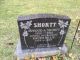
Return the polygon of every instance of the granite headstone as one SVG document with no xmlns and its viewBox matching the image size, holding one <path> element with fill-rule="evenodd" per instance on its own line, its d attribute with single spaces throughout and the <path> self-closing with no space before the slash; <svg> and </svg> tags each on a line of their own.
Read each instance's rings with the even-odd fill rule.
<svg viewBox="0 0 80 60">
<path fill-rule="evenodd" d="M 71 19 L 67 16 L 52 14 L 33 14 L 31 15 L 23 16 L 19 16 L 18 19 L 18 23 L 20 36 L 21 44 L 22 49 L 26 49 L 37 48 L 46 48 L 49 47 L 47 48 L 54 47 L 61 47 L 63 44 L 68 30 L 70 23 Z"/>
</svg>

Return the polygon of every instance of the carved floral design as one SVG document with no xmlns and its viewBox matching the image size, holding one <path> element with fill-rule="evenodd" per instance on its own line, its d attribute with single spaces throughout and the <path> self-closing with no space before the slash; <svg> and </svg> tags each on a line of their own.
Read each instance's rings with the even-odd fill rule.
<svg viewBox="0 0 80 60">
<path fill-rule="evenodd" d="M 27 30 L 30 29 L 31 24 L 32 26 L 32 21 L 27 21 L 26 23 L 20 22 L 20 25 L 21 29 L 24 29 L 23 36 L 28 36 L 28 34 Z"/>
<path fill-rule="evenodd" d="M 64 22 L 63 20 L 59 20 L 58 25 L 59 23 L 60 28 L 63 28 L 68 26 L 68 21 Z"/>
<path fill-rule="evenodd" d="M 28 36 L 28 32 L 26 31 L 24 31 L 23 34 L 23 36 Z"/>
<path fill-rule="evenodd" d="M 27 45 L 25 37 L 29 35 L 28 32 L 28 31 L 30 28 L 32 24 L 32 21 L 27 21 L 26 23 L 20 22 L 20 28 L 24 30 L 24 31 L 22 35 L 24 37 L 24 41 L 27 48 L 29 46 Z"/>
<path fill-rule="evenodd" d="M 32 21 L 28 21 L 25 23 L 21 22 L 20 25 L 21 29 L 29 29 L 32 24 Z"/>
<path fill-rule="evenodd" d="M 64 22 L 63 20 L 59 20 L 58 23 L 59 27 L 60 25 L 61 30 L 60 31 L 60 35 L 61 37 L 59 42 L 58 45 L 60 44 L 63 38 L 63 36 L 65 33 L 64 28 L 68 26 L 68 21 Z"/>
<path fill-rule="evenodd" d="M 64 28 L 68 26 L 68 21 L 64 22 L 63 20 L 59 20 L 58 24 L 60 27 L 61 28 L 60 35 L 64 35 L 65 33 Z"/>
<path fill-rule="evenodd" d="M 64 30 L 61 30 L 60 33 L 60 35 L 64 35 L 65 34 Z"/>
</svg>

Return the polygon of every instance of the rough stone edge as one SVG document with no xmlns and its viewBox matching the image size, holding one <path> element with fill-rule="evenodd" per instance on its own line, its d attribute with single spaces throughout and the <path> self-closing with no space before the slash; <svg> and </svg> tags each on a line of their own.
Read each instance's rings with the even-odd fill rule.
<svg viewBox="0 0 80 60">
<path fill-rule="evenodd" d="M 35 19 L 42 18 L 52 18 L 65 19 L 69 19 L 70 21 L 70 18 L 68 16 L 55 14 L 32 14 L 28 15 L 20 16 L 18 18 L 18 21 L 25 20 Z"/>
</svg>

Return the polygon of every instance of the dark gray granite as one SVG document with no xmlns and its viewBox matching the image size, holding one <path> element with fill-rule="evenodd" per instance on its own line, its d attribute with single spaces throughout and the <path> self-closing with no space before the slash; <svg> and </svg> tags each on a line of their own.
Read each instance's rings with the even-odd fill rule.
<svg viewBox="0 0 80 60">
<path fill-rule="evenodd" d="M 55 14 L 31 14 L 29 15 L 25 15 L 27 16 L 22 15 L 18 17 L 19 22 L 21 20 L 28 20 L 41 18 L 52 18 L 65 19 L 70 19 L 68 16 Z"/>
<path fill-rule="evenodd" d="M 50 47 L 48 48 L 53 47 L 61 47 L 63 44 L 68 30 L 70 23 L 71 19 L 67 16 L 54 14 L 30 14 L 32 15 L 23 16 L 19 16 L 18 18 L 18 22 L 20 37 L 21 45 L 22 49 L 30 49 L 41 48 L 45 48 Z"/>
</svg>

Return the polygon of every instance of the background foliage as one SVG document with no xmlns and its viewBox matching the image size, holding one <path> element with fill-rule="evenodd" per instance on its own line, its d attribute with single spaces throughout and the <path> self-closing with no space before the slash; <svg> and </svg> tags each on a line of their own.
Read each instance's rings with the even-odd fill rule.
<svg viewBox="0 0 80 60">
<path fill-rule="evenodd" d="M 70 27 L 66 38 L 65 42 L 67 45 L 70 50 L 70 48 L 71 44 L 76 28 L 78 21 L 79 20 L 75 20 L 80 18 L 80 0 L 0 0 L 0 60 L 12 60 L 16 46 L 16 45 L 18 41 L 19 35 L 17 23 L 17 17 L 20 15 L 37 14 L 35 13 L 51 13 L 65 15 L 69 16 L 72 20 L 71 21 Z M 70 60 L 72 59 L 77 60 L 76 56 L 79 56 L 80 52 L 80 44 L 78 47 L 76 44 L 77 41 L 75 41 L 74 46 L 72 50 L 73 51 L 70 51 L 69 56 L 70 54 L 71 58 Z M 76 58 L 72 58 L 72 56 L 74 57 Z M 67 57 L 64 58 L 68 59 Z"/>
</svg>

